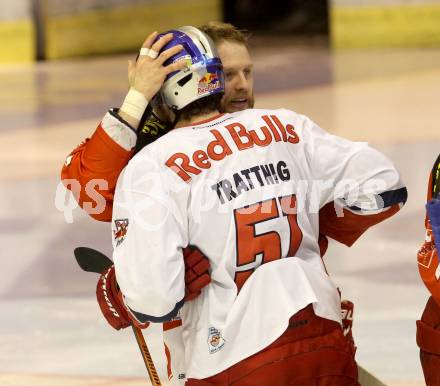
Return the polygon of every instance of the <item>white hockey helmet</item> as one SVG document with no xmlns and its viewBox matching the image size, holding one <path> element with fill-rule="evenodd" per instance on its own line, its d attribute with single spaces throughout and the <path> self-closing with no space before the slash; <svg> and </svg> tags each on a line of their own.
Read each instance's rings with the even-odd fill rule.
<svg viewBox="0 0 440 386">
<path fill-rule="evenodd" d="M 167 33 L 173 33 L 173 39 L 160 51 L 163 51 L 179 44 L 183 46 L 183 50 L 166 61 L 165 65 L 181 60 L 187 60 L 188 66 L 182 70 L 170 73 L 167 77 L 160 91 L 160 95 L 167 106 L 174 110 L 180 110 L 191 103 L 206 96 L 219 93 L 224 93 L 224 78 L 223 67 L 216 48 L 210 37 L 195 27 L 189 26 L 184 26 L 174 30 L 168 31 L 158 36 L 164 35 Z"/>
</svg>

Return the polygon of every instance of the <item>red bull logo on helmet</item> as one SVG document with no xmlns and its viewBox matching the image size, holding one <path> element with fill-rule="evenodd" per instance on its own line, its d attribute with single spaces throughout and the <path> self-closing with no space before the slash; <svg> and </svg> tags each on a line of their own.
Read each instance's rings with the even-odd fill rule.
<svg viewBox="0 0 440 386">
<path fill-rule="evenodd" d="M 198 95 L 201 95 L 207 93 L 220 87 L 220 83 L 218 75 L 214 73 L 207 73 L 199 80 L 198 87 Z"/>
</svg>

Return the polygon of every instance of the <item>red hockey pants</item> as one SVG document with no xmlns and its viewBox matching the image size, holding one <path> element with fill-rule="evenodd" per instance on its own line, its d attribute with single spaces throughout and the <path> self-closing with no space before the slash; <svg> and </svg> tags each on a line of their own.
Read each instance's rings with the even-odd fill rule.
<svg viewBox="0 0 440 386">
<path fill-rule="evenodd" d="M 354 357 L 354 347 L 343 335 L 340 325 L 336 322 L 316 316 L 311 304 L 291 317 L 288 328 L 283 335 L 263 350 L 249 357 L 218 374 L 202 380 L 188 379 L 186 386 L 284 386 L 288 385 L 297 386 L 359 386 L 357 379 L 357 367 Z"/>
</svg>

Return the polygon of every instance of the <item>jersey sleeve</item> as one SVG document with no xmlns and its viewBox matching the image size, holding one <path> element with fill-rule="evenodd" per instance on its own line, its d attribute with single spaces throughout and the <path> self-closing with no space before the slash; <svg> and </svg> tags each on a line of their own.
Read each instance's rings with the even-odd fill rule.
<svg viewBox="0 0 440 386">
<path fill-rule="evenodd" d="M 173 182 L 177 182 L 175 176 L 167 176 L 165 170 L 161 170 L 153 158 L 145 157 L 149 150 L 145 149 L 142 153 L 133 158 L 121 175 L 116 188 L 112 222 L 114 254 L 113 255 L 118 283 L 124 296 L 125 303 L 135 317 L 140 321 L 162 322 L 174 318 L 182 305 L 185 292 L 184 285 L 184 263 L 182 249 L 188 245 L 187 215 L 186 211 L 187 185 L 180 191 L 174 188 Z"/>
<path fill-rule="evenodd" d="M 306 142 L 308 156 L 316 189 L 319 193 L 319 225 L 321 234 L 332 238 L 346 245 L 350 246 L 370 227 L 392 216 L 403 206 L 407 199 L 407 190 L 402 181 L 398 172 L 389 159 L 366 143 L 350 141 L 333 135 L 325 131 L 313 122 L 306 118 L 304 122 L 303 132 Z"/>
<path fill-rule="evenodd" d="M 69 154 L 61 170 L 61 179 L 67 188 L 72 190 L 72 184 L 70 180 L 78 181 L 80 188 L 78 194 L 74 195 L 81 207 L 92 217 L 101 221 L 111 221 L 114 190 L 118 176 L 133 155 L 133 151 L 136 141 L 136 135 L 134 131 L 111 111 L 104 116 L 104 117 L 90 139 L 87 139 Z"/>
</svg>

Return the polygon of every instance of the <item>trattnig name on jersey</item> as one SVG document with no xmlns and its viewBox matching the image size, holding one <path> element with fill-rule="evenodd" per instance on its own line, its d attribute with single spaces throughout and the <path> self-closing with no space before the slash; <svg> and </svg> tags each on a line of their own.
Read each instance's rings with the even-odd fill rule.
<svg viewBox="0 0 440 386">
<path fill-rule="evenodd" d="M 279 161 L 275 166 L 273 163 L 258 165 L 256 165 L 233 174 L 230 178 L 226 178 L 211 186 L 211 189 L 216 192 L 221 205 L 225 203 L 225 198 L 230 201 L 239 196 L 244 192 L 254 189 L 257 187 L 263 187 L 267 185 L 271 185 L 278 184 L 282 181 L 289 181 L 291 174 L 285 161 Z"/>
</svg>

